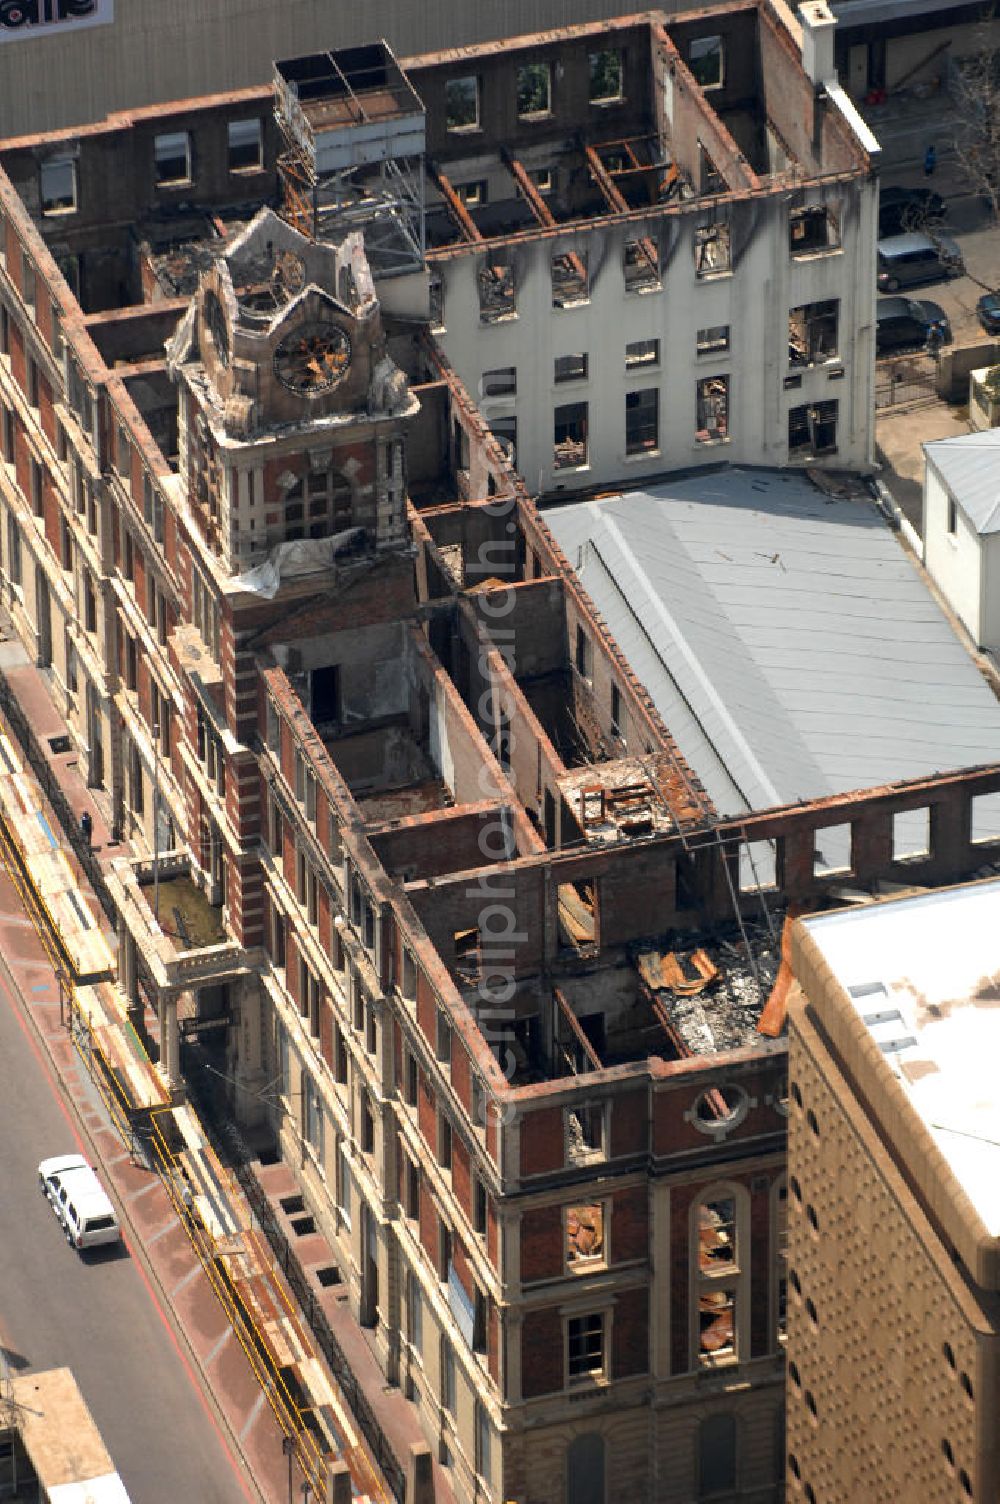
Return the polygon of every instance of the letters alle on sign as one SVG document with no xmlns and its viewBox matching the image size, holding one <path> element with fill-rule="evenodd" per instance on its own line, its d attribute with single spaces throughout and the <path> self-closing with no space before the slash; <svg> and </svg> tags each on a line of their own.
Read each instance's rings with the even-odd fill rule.
<svg viewBox="0 0 1000 1504">
<path fill-rule="evenodd" d="M 0 0 L 0 43 L 37 36 L 45 36 L 64 31 L 112 22 L 114 0 Z"/>
</svg>

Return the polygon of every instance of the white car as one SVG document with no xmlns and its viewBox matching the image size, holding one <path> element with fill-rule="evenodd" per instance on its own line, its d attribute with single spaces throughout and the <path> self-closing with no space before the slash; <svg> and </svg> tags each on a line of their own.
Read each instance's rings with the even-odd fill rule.
<svg viewBox="0 0 1000 1504">
<path fill-rule="evenodd" d="M 100 1183 L 94 1170 L 80 1154 L 70 1154 L 43 1160 L 38 1167 L 40 1186 L 50 1203 L 69 1243 L 78 1250 L 115 1243 L 121 1239 L 121 1230 L 114 1207 Z"/>
</svg>

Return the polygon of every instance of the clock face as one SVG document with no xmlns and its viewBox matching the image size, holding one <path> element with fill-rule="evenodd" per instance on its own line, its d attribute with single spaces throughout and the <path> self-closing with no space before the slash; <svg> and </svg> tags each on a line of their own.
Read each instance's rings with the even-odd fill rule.
<svg viewBox="0 0 1000 1504">
<path fill-rule="evenodd" d="M 206 294 L 204 302 L 204 320 L 218 359 L 223 366 L 228 366 L 230 356 L 229 333 L 223 307 L 217 295 L 211 291 Z"/>
<path fill-rule="evenodd" d="M 311 397 L 333 389 L 346 375 L 351 360 L 351 343 L 346 331 L 333 322 L 316 322 L 301 327 L 282 341 L 274 353 L 274 369 L 279 380 L 290 390 L 300 396 Z"/>
</svg>

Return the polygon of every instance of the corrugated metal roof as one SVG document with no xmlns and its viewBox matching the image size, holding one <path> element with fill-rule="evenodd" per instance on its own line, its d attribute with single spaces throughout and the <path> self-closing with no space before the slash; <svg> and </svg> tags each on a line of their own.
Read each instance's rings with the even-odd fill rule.
<svg viewBox="0 0 1000 1504">
<path fill-rule="evenodd" d="M 998 760 L 1000 756 L 1000 707 L 908 558 L 871 503 L 827 497 L 798 473 L 731 470 L 545 511 L 548 524 L 684 753 L 722 813 L 732 814 Z"/>
<path fill-rule="evenodd" d="M 986 535 L 1000 530 L 1000 428 L 927 442 L 923 447 L 925 454 L 954 498 L 958 506 L 980 535 Z"/>
</svg>

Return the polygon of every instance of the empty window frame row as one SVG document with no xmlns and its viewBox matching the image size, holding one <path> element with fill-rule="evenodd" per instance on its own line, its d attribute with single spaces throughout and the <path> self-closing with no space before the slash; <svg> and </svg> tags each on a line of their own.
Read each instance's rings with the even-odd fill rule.
<svg viewBox="0 0 1000 1504">
<path fill-rule="evenodd" d="M 552 62 L 537 60 L 519 64 L 510 76 L 509 85 L 518 119 L 524 121 L 544 119 L 553 114 L 553 84 L 555 73 Z M 483 80 L 478 74 L 468 73 L 448 79 L 445 84 L 445 122 L 449 133 L 473 132 L 481 129 L 483 106 Z M 620 49 L 604 48 L 588 53 L 588 98 L 590 106 L 605 107 L 620 103 L 624 96 L 624 54 Z M 560 64 L 558 71 L 560 85 L 568 89 L 576 81 L 566 77 L 564 65 Z"/>
</svg>

